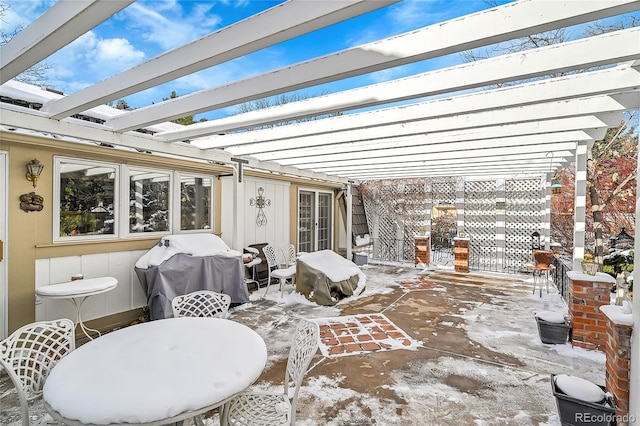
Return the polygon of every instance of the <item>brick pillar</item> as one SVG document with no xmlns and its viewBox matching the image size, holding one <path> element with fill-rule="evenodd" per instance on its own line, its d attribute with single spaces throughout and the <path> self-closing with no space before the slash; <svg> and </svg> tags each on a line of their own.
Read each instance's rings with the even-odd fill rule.
<svg viewBox="0 0 640 426">
<path fill-rule="evenodd" d="M 605 352 L 606 354 L 606 372 L 605 387 L 613 396 L 616 406 L 617 414 L 620 419 L 627 419 L 629 410 L 630 369 L 631 357 L 631 339 L 633 319 L 632 314 L 624 314 L 621 307 L 613 305 L 604 306 L 600 309 L 605 315 L 607 322 L 607 343 Z M 622 425 L 619 421 L 618 425 Z"/>
<path fill-rule="evenodd" d="M 610 301 L 610 291 L 616 280 L 608 274 L 598 273 L 593 276 L 570 270 L 567 274 L 569 281 L 569 290 L 568 311 L 571 318 L 572 330 L 572 345 L 587 349 L 604 351 L 607 343 L 607 320 L 605 316 L 600 310 L 600 306 L 609 305 Z"/>
</svg>

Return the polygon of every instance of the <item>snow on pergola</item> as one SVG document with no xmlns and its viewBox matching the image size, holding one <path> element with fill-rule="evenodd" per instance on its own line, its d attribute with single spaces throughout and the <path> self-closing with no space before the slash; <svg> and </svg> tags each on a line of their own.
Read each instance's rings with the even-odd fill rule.
<svg viewBox="0 0 640 426">
<path fill-rule="evenodd" d="M 556 1 L 523 0 L 253 76 L 132 111 L 109 110 L 104 104 L 370 11 L 397 1 L 289 1 L 160 55 L 68 96 L 32 93 L 9 80 L 102 22 L 133 1 L 104 2 L 95 0 L 83 2 L 58 2 L 34 23 L 1 48 L 0 95 L 7 98 L 36 97 L 43 106 L 39 111 L 8 103 L 0 103 L 3 130 L 15 128 L 159 153 L 229 164 L 240 158 L 251 168 L 340 183 L 368 179 L 443 176 L 472 176 L 503 177 L 545 174 L 574 159 L 576 147 L 602 138 L 607 128 L 619 125 L 625 111 L 640 108 L 640 29 L 634 28 L 431 71 L 413 76 L 187 126 L 165 124 L 170 120 L 423 60 L 431 59 L 520 37 L 640 10 L 640 0 Z M 260 130 L 248 130 L 257 126 L 342 111 L 339 116 Z M 102 124 L 71 118 L 77 114 L 104 119 Z M 152 134 L 142 134 L 135 129 L 149 129 Z M 514 84 L 491 89 L 502 82 Z M 562 77 L 544 78 L 566 72 Z"/>
</svg>

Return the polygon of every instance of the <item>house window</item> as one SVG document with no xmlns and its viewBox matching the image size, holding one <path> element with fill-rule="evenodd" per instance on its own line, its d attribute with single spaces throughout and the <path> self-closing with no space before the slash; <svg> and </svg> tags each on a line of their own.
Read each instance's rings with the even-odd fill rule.
<svg viewBox="0 0 640 426">
<path fill-rule="evenodd" d="M 129 184 L 129 233 L 133 234 L 149 232 L 166 232 L 170 231 L 170 203 L 171 173 L 164 171 L 131 168 L 128 170 Z"/>
<path fill-rule="evenodd" d="M 115 220 L 117 208 L 116 203 L 117 174 L 118 168 L 114 164 L 64 159 L 56 159 L 56 168 L 59 172 L 56 191 L 55 224 L 56 240 L 82 238 L 111 237 L 116 233 Z"/>
<path fill-rule="evenodd" d="M 153 233 L 164 235 L 173 232 L 211 232 L 213 219 L 213 199 L 214 177 L 209 175 L 199 175 L 171 170 L 153 169 L 126 165 L 60 157 L 55 157 L 56 169 L 54 219 L 54 241 L 67 241 L 93 239 L 106 239 L 148 236 Z"/>
<path fill-rule="evenodd" d="M 211 229 L 211 217 L 212 194 L 213 181 L 212 177 L 195 176 L 180 174 L 180 230 L 183 231 L 207 229 Z"/>
</svg>

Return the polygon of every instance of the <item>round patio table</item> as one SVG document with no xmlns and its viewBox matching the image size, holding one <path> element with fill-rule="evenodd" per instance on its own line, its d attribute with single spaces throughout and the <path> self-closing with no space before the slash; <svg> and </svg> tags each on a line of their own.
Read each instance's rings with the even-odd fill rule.
<svg viewBox="0 0 640 426">
<path fill-rule="evenodd" d="M 55 419 L 69 425 L 97 425 L 120 424 L 157 425 L 178 422 L 206 412 L 222 405 L 231 398 L 251 385 L 260 375 L 266 365 L 267 353 L 265 342 L 257 333 L 244 325 L 225 319 L 184 317 L 158 320 L 132 326 L 112 332 L 85 344 L 61 359 L 51 372 L 43 389 L 44 406 Z"/>
</svg>

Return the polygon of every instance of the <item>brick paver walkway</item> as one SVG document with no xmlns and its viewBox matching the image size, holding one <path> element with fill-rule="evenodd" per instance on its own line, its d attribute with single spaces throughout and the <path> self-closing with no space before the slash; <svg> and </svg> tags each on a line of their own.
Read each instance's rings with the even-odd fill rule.
<svg viewBox="0 0 640 426">
<path fill-rule="evenodd" d="M 368 314 L 366 315 L 359 315 L 329 318 L 316 320 L 320 327 L 320 349 L 323 354 L 328 357 L 344 356 L 377 351 L 400 349 L 415 349 L 420 345 L 394 324 L 383 314 Z"/>
</svg>

